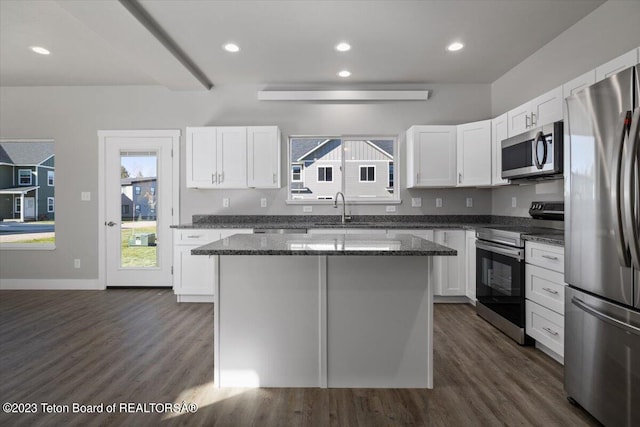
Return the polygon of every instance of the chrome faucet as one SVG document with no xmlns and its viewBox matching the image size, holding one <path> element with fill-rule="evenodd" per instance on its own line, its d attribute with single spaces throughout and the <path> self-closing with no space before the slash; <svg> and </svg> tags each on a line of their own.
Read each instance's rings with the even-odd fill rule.
<svg viewBox="0 0 640 427">
<path fill-rule="evenodd" d="M 341 219 L 341 223 L 345 225 L 346 221 L 351 219 L 350 217 L 346 216 L 346 204 L 345 197 L 343 193 L 339 191 L 340 192 L 337 192 L 334 198 L 334 208 L 338 208 L 338 196 L 342 196 L 342 201 L 343 207 Z"/>
</svg>

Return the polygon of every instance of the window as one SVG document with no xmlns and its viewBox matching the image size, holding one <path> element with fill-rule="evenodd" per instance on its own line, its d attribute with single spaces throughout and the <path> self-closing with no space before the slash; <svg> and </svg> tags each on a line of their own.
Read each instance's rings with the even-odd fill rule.
<svg viewBox="0 0 640 427">
<path fill-rule="evenodd" d="M 333 167 L 329 166 L 323 167 L 319 166 L 318 169 L 318 182 L 333 182 Z"/>
<path fill-rule="evenodd" d="M 124 214 L 125 215 L 130 213 L 130 206 L 127 204 L 122 204 L 122 214 Z"/>
<path fill-rule="evenodd" d="M 294 164 L 293 166 L 292 164 L 291 175 L 291 181 L 294 182 L 302 182 L 302 166 L 298 164 Z"/>
<path fill-rule="evenodd" d="M 360 182 L 375 182 L 375 166 L 360 166 Z"/>
<path fill-rule="evenodd" d="M 136 214 L 139 214 L 141 210 L 141 206 L 138 204 L 135 205 L 135 210 Z"/>
<path fill-rule="evenodd" d="M 136 186 L 135 185 L 134 190 L 135 195 L 139 195 L 141 194 L 141 190 L 140 186 Z"/>
<path fill-rule="evenodd" d="M 151 195 L 155 195 L 155 187 L 151 186 L 153 187 L 150 187 L 150 193 Z"/>
<path fill-rule="evenodd" d="M 396 137 L 342 137 L 328 136 L 302 137 L 290 136 L 289 141 L 289 163 L 290 173 L 288 202 L 299 203 L 310 201 L 317 203 L 328 203 L 335 198 L 335 194 L 340 191 L 344 193 L 347 202 L 366 203 L 380 203 L 399 202 L 399 193 L 396 188 L 397 182 L 395 178 L 394 158 L 398 151 Z"/>
<path fill-rule="evenodd" d="M 32 185 L 32 170 L 28 169 L 19 169 L 18 172 L 18 182 L 20 186 L 28 186 Z"/>
<path fill-rule="evenodd" d="M 0 199 L 0 218 L 14 222 L 15 227 L 7 227 L 0 235 L 0 250 L 44 250 L 55 249 L 56 232 L 55 225 L 56 216 L 55 209 L 55 142 L 51 139 L 12 139 L 0 138 L 0 153 L 7 153 L 3 160 L 4 166 L 0 166 L 0 188 L 2 192 Z"/>
</svg>

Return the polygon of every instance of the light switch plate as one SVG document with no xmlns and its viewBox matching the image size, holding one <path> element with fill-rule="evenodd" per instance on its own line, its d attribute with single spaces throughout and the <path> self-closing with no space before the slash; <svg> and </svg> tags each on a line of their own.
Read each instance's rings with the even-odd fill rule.
<svg viewBox="0 0 640 427">
<path fill-rule="evenodd" d="M 436 208 L 442 208 L 443 202 L 442 198 L 436 198 Z"/>
<path fill-rule="evenodd" d="M 82 191 L 84 192 L 81 192 L 81 201 L 90 201 L 91 199 L 91 192 L 86 191 Z"/>
<path fill-rule="evenodd" d="M 229 198 L 223 198 L 223 206 L 224 208 L 228 208 L 230 204 Z"/>
<path fill-rule="evenodd" d="M 313 210 L 312 206 L 303 206 L 303 212 L 308 213 L 312 212 Z"/>
<path fill-rule="evenodd" d="M 266 208 L 267 206 L 267 199 L 265 198 L 261 198 L 260 201 L 260 205 L 262 208 Z"/>
<path fill-rule="evenodd" d="M 396 206 L 392 205 L 388 206 L 386 206 L 386 212 L 396 212 Z"/>
<path fill-rule="evenodd" d="M 466 207 L 469 208 L 473 207 L 473 199 L 471 197 L 467 197 L 469 198 L 466 198 Z"/>
<path fill-rule="evenodd" d="M 412 207 L 422 207 L 422 199 L 418 197 L 417 198 L 413 198 L 411 199 L 412 203 Z"/>
</svg>

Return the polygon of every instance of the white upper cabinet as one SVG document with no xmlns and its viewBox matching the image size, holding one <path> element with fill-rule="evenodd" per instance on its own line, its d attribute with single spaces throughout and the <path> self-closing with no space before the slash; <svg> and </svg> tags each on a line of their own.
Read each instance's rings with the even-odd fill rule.
<svg viewBox="0 0 640 427">
<path fill-rule="evenodd" d="M 217 173 L 216 166 L 216 128 L 208 127 L 188 127 L 186 130 L 186 186 L 190 188 L 213 188 L 215 184 L 214 181 Z"/>
<path fill-rule="evenodd" d="M 455 187 L 457 170 L 456 161 L 456 139 L 457 131 L 456 126 L 413 126 L 407 132 L 407 188 L 426 187 Z"/>
<path fill-rule="evenodd" d="M 491 185 L 491 120 L 486 120 L 477 122 L 469 123 L 457 126 L 457 186 L 461 187 L 478 186 L 487 186 Z"/>
<path fill-rule="evenodd" d="M 590 86 L 596 82 L 596 71 L 592 70 L 568 82 L 563 85 L 563 98 L 567 99 L 566 98 L 572 95 L 585 88 Z"/>
<path fill-rule="evenodd" d="M 639 52 L 640 48 L 637 48 L 610 61 L 600 66 L 595 69 L 596 77 L 596 81 L 600 81 L 605 79 L 616 73 L 639 63 Z"/>
<path fill-rule="evenodd" d="M 509 184 L 509 180 L 505 179 L 502 179 L 501 175 L 502 165 L 502 158 L 501 141 L 508 138 L 508 123 L 507 112 L 491 121 L 491 141 L 492 139 L 491 148 L 492 155 L 491 166 L 491 185 L 496 186 Z"/>
<path fill-rule="evenodd" d="M 247 145 L 248 151 L 247 160 L 248 182 L 248 187 L 265 188 L 280 188 L 280 153 L 281 139 L 279 129 L 275 126 L 257 126 L 247 128 Z"/>
<path fill-rule="evenodd" d="M 216 152 L 217 178 L 217 188 L 247 188 L 247 138 L 246 127 L 217 127 L 217 148 Z"/>
<path fill-rule="evenodd" d="M 511 110 L 507 113 L 508 121 L 508 136 L 514 136 L 540 126 L 562 120 L 562 85 L 516 108 Z"/>
<path fill-rule="evenodd" d="M 260 188 L 278 188 L 280 184 L 280 132 L 276 126 L 261 126 L 259 127 L 187 127 L 186 132 L 186 187 L 191 188 L 232 188 L 239 189 L 251 187 Z"/>
</svg>

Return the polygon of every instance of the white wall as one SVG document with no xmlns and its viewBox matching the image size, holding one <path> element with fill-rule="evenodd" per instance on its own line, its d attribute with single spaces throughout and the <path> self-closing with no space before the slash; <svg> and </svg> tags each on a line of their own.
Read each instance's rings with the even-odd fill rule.
<svg viewBox="0 0 640 427">
<path fill-rule="evenodd" d="M 112 129 L 180 129 L 184 132 L 185 126 L 221 125 L 279 125 L 284 139 L 291 134 L 362 134 L 397 135 L 414 124 L 454 124 L 490 118 L 490 85 L 429 85 L 432 95 L 427 102 L 404 102 L 347 104 L 276 102 L 257 102 L 256 91 L 264 88 L 249 85 L 219 86 L 208 92 L 174 92 L 158 87 L 0 87 L 0 138 L 54 138 L 56 146 L 56 249 L 52 251 L 0 251 L 0 279 L 97 279 L 98 181 L 98 147 L 97 130 Z M 302 206 L 285 205 L 286 186 L 279 190 L 197 190 L 184 188 L 184 144 L 181 153 L 181 221 L 189 222 L 192 214 L 302 214 Z M 489 214 L 491 210 L 491 191 L 475 189 L 420 191 L 402 189 L 403 204 L 398 207 L 398 214 L 440 213 L 444 214 L 461 213 Z M 384 206 L 358 206 L 353 209 L 353 214 L 381 214 L 385 212 Z M 314 206 L 314 214 L 337 214 L 331 206 Z M 411 208 L 410 197 L 424 197 L 423 209 Z M 91 191 L 91 202 L 80 202 L 81 191 Z M 435 196 L 444 198 L 444 208 L 435 210 Z M 464 208 L 465 197 L 474 197 L 474 208 Z M 222 196 L 231 198 L 231 208 L 222 209 Z M 265 209 L 259 207 L 260 197 L 267 197 L 270 206 Z M 82 259 L 82 269 L 73 269 L 73 258 Z M 283 174 L 287 150 L 283 149 Z M 401 146 L 401 160 L 406 154 Z"/>
</svg>

